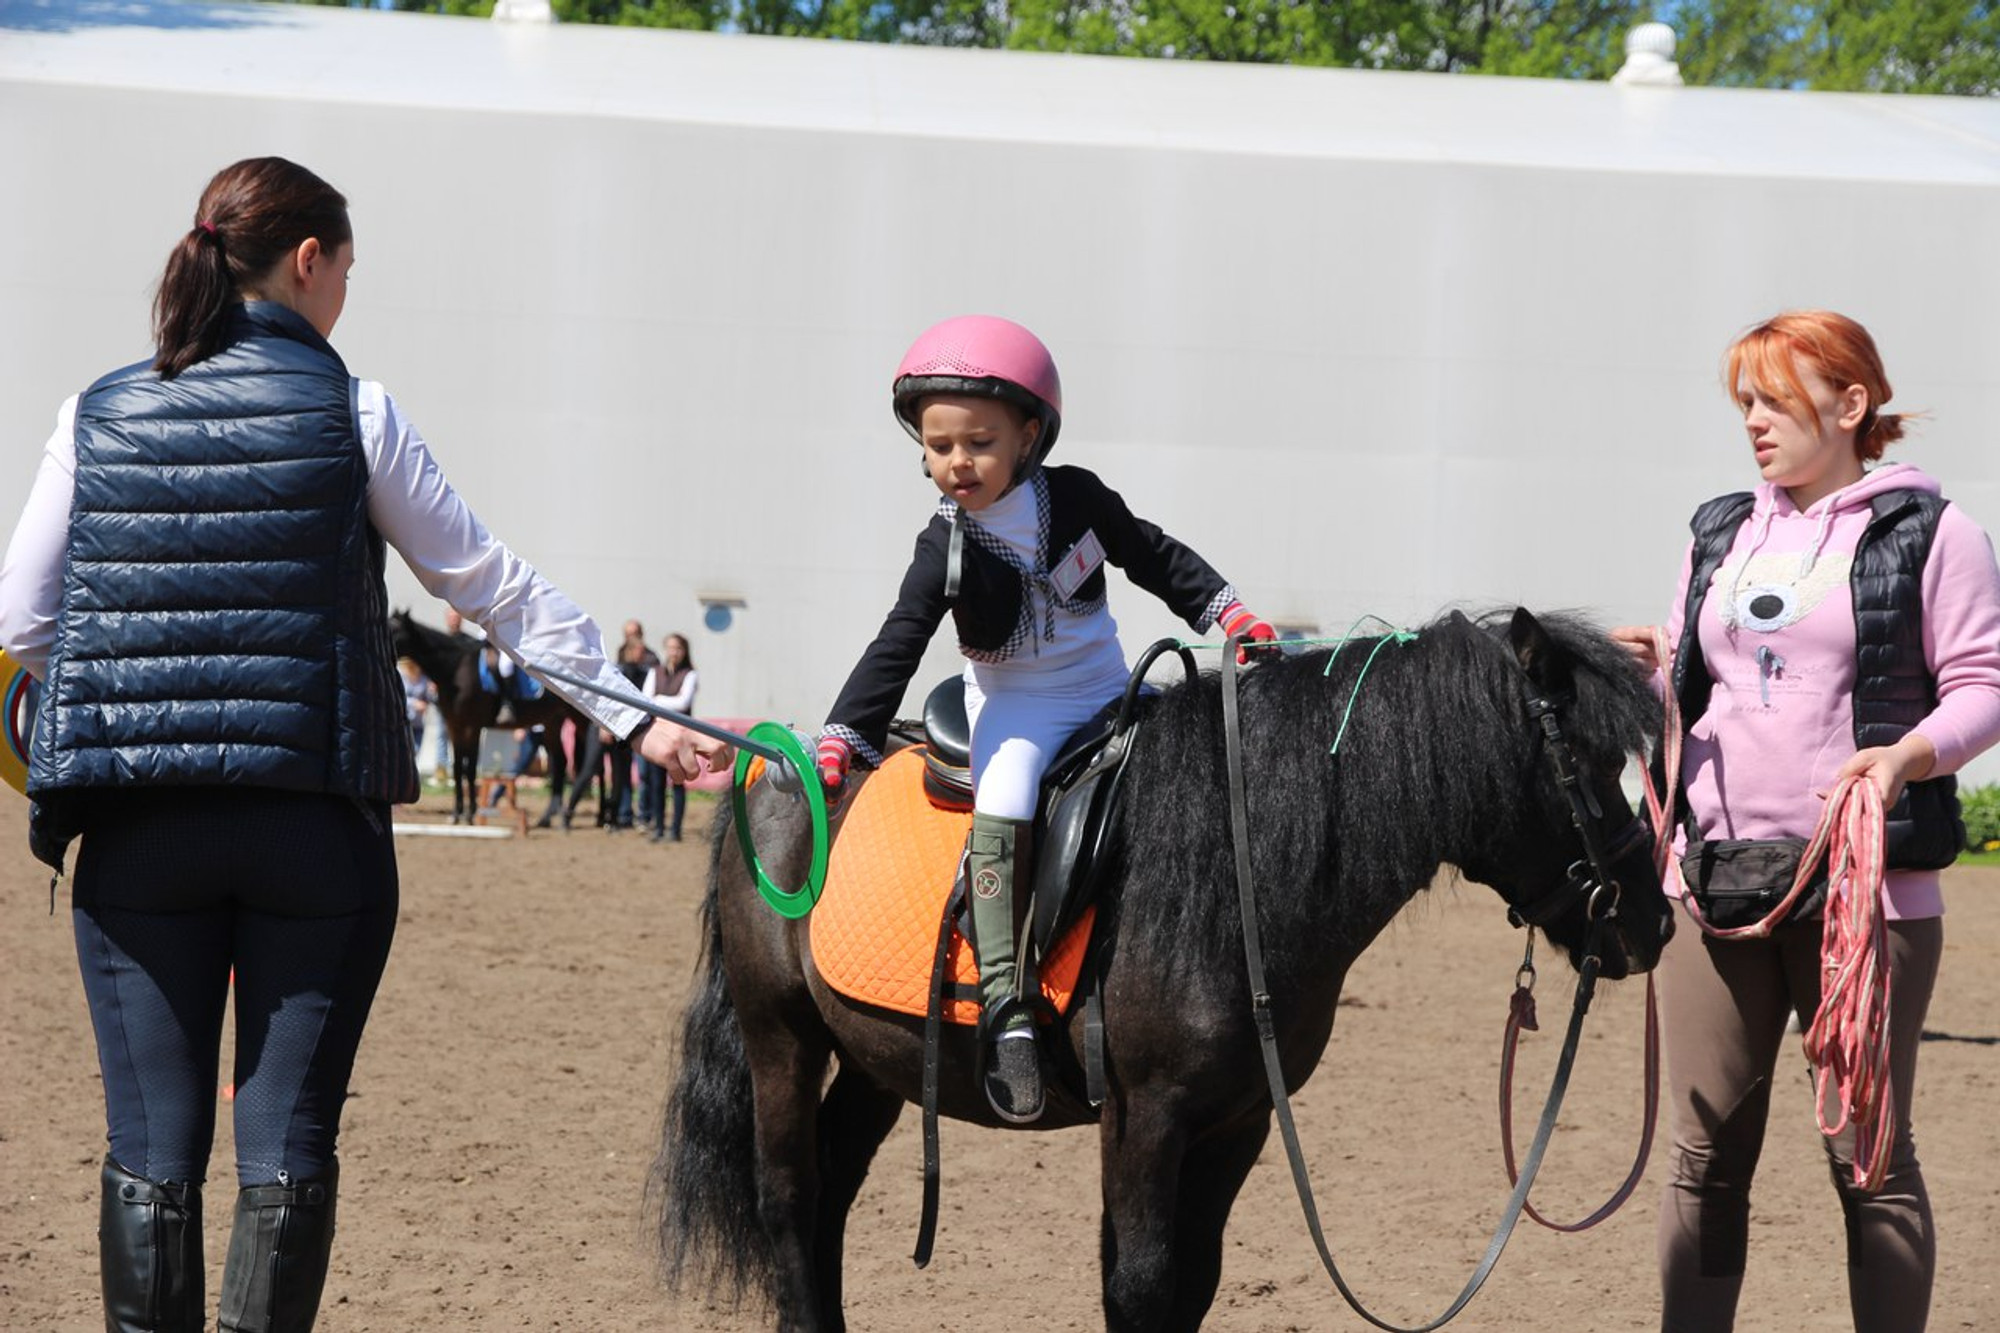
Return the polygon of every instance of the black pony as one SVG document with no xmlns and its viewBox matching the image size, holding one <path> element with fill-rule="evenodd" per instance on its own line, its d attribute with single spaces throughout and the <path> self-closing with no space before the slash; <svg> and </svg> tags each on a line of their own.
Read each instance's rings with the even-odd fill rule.
<svg viewBox="0 0 2000 1333">
<path fill-rule="evenodd" d="M 398 610 L 389 619 L 396 655 L 411 657 L 437 687 L 439 712 L 444 719 L 451 750 L 454 787 L 453 823 L 471 822 L 477 807 L 477 767 L 481 732 L 497 722 L 503 698 L 483 684 L 479 669 L 480 643 L 467 636 L 460 636 L 416 622 L 407 610 Z M 548 828 L 561 809 L 567 784 L 568 759 L 561 743 L 561 723 L 574 718 L 582 724 L 582 715 L 555 692 L 547 689 L 533 701 L 512 700 L 513 726 L 542 728 L 537 741 L 546 757 L 551 800 L 535 827 Z"/>
<path fill-rule="evenodd" d="M 1618 781 L 1625 759 L 1659 737 L 1661 711 L 1646 682 L 1621 650 L 1583 622 L 1519 612 L 1506 624 L 1451 615 L 1408 636 L 1359 640 L 1254 667 L 1241 684 L 1242 731 L 1262 941 L 1285 1080 L 1296 1090 L 1320 1060 L 1348 968 L 1400 909 L 1450 864 L 1532 917 L 1578 962 L 1588 931 L 1582 894 L 1562 893 L 1582 849 L 1528 700 L 1553 701 L 1604 844 L 1633 818 Z M 1219 679 L 1206 675 L 1146 701 L 1106 870 L 1095 945 L 1101 977 L 1109 1095 L 1098 1116 L 1072 1091 L 1053 1088 L 1040 1130 L 1100 1121 L 1102 1290 L 1107 1327 L 1118 1331 L 1197 1328 L 1216 1293 L 1227 1214 L 1269 1131 L 1272 1113 L 1248 996 L 1227 812 Z M 763 906 L 720 819 L 704 911 L 707 939 L 650 1189 L 660 1210 L 659 1242 L 668 1285 L 770 1299 L 783 1329 L 842 1330 L 842 1254 L 846 1217 L 876 1150 L 921 1084 L 922 1020 L 859 1006 L 831 992 L 813 972 L 803 928 Z M 1603 960 L 1607 978 L 1651 968 L 1673 926 L 1646 837 L 1624 837 L 1611 876 L 1622 888 L 1622 948 Z M 761 858 L 779 883 L 798 883 L 810 839 L 803 804 L 758 784 L 748 810 Z M 939 1109 L 954 1118 L 997 1125 L 975 1081 L 972 1028 L 947 1030 Z M 1067 1023 L 1052 1042 L 1081 1060 L 1082 1023 Z"/>
</svg>

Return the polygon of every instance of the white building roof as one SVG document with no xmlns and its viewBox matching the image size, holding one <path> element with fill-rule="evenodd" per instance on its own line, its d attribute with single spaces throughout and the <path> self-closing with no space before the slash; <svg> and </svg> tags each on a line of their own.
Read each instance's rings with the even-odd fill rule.
<svg viewBox="0 0 2000 1333">
<path fill-rule="evenodd" d="M 1780 93 L 1758 90 L 1625 88 L 1599 83 L 976 51 L 580 25 L 509 23 L 307 6 L 130 0 L 0 0 L 0 78 L 201 93 L 530 114 L 608 116 L 697 124 L 1365 160 L 1973 184 L 2000 182 L 2000 99 Z"/>
</svg>

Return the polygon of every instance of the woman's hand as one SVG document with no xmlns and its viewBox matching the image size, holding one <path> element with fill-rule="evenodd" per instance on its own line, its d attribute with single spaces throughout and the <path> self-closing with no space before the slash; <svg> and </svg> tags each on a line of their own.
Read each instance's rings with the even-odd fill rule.
<svg viewBox="0 0 2000 1333">
<path fill-rule="evenodd" d="M 1867 748 L 1859 751 L 1843 764 L 1835 777 L 1835 787 L 1851 776 L 1865 776 L 1876 784 L 1885 810 L 1894 805 L 1907 782 L 1923 779 L 1931 773 L 1936 761 L 1935 747 L 1927 738 L 1912 732 L 1891 746 Z"/>
<path fill-rule="evenodd" d="M 1657 638 L 1661 628 L 1657 626 L 1623 626 L 1610 629 L 1608 637 L 1631 655 L 1641 668 L 1649 673 L 1660 671 L 1662 667 L 1657 651 Z"/>
<path fill-rule="evenodd" d="M 735 750 L 729 744 L 664 720 L 655 720 L 645 727 L 638 737 L 637 749 L 641 757 L 664 769 L 672 782 L 683 785 L 699 780 L 705 772 L 717 771 L 733 762 Z"/>
</svg>

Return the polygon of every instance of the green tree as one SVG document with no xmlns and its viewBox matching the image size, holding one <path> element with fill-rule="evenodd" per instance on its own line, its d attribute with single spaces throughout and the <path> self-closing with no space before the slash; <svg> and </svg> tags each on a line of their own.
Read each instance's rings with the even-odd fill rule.
<svg viewBox="0 0 2000 1333">
<path fill-rule="evenodd" d="M 1622 65 L 1624 38 L 1632 27 L 1659 15 L 1677 27 L 1682 75 L 1689 84 L 1991 95 L 2000 91 L 2000 0 L 1663 0 L 1658 6 L 1634 0 L 552 0 L 560 20 L 861 40 L 1166 58 L 1593 79 L 1606 78 Z M 493 0 L 391 0 L 399 8 L 483 15 Z"/>
<path fill-rule="evenodd" d="M 1829 0 L 1814 4 L 1765 0 L 1708 0 L 1679 6 L 1672 18 L 1680 36 L 1680 63 L 1684 79 L 1691 84 L 1884 92 L 1990 95 L 2000 92 L 2000 3 L 1989 0 Z"/>
</svg>

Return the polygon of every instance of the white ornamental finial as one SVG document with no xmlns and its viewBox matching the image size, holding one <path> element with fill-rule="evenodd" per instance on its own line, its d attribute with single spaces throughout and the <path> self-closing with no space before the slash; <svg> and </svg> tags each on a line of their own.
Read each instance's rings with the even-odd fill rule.
<svg viewBox="0 0 2000 1333">
<path fill-rule="evenodd" d="M 555 19 L 550 0 L 496 0 L 491 16 L 495 21 L 530 23 L 554 23 Z"/>
<path fill-rule="evenodd" d="M 1662 23 L 1650 22 L 1636 26 L 1628 33 L 1625 44 L 1626 62 L 1610 81 L 1615 84 L 1641 86 L 1682 86 L 1683 82 L 1674 56 L 1677 39 L 1672 28 Z"/>
</svg>

